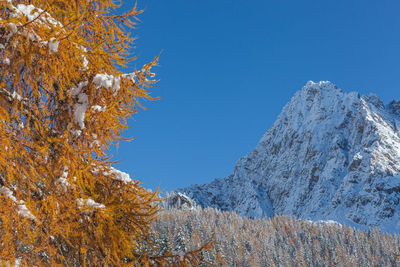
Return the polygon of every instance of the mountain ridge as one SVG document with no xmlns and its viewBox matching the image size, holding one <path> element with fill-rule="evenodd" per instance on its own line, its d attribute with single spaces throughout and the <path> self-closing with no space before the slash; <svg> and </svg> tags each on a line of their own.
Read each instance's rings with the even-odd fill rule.
<svg viewBox="0 0 400 267">
<path fill-rule="evenodd" d="M 234 211 L 243 216 L 268 218 L 276 214 L 290 215 L 300 219 L 323 220 L 332 220 L 363 229 L 373 227 L 378 227 L 387 232 L 399 232 L 400 173 L 400 101 L 392 101 L 386 106 L 378 96 L 371 94 L 362 96 L 357 92 L 345 93 L 332 83 L 325 81 L 316 83 L 309 81 L 301 90 L 295 93 L 290 102 L 285 105 L 274 124 L 263 136 L 254 150 L 237 161 L 233 173 L 227 177 L 216 179 L 209 184 L 199 185 L 192 185 L 186 188 L 177 190 L 191 197 L 201 206 L 218 208 L 222 210 Z"/>
</svg>

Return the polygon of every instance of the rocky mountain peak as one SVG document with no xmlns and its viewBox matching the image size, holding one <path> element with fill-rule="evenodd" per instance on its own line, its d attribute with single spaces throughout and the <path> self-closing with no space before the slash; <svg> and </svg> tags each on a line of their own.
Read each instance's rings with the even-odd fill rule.
<svg viewBox="0 0 400 267">
<path fill-rule="evenodd" d="M 328 91 L 341 92 L 341 91 L 336 85 L 329 81 L 322 81 L 315 83 L 317 82 L 312 81 L 308 81 L 304 87 L 300 90 L 303 91 L 309 92 L 314 91 L 314 92 L 321 91 Z"/>
<path fill-rule="evenodd" d="M 202 206 L 210 206 L 226 210 L 233 210 L 244 216 L 259 217 L 268 217 L 274 214 L 285 214 L 304 219 L 319 220 L 333 220 L 361 228 L 379 227 L 386 231 L 400 231 L 399 217 L 400 183 L 399 173 L 400 169 L 400 133 L 398 127 L 400 122 L 396 112 L 399 111 L 400 102 L 393 101 L 386 107 L 377 95 L 361 95 L 357 93 L 344 93 L 331 82 L 310 82 L 297 92 L 284 108 L 274 124 L 263 136 L 253 152 L 249 153 L 238 161 L 232 174 L 226 178 L 216 180 L 206 185 L 194 185 L 181 190 Z"/>
</svg>

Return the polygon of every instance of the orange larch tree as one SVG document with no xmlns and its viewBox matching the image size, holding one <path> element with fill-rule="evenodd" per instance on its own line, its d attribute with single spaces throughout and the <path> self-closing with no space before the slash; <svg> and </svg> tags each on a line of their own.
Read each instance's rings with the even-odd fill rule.
<svg viewBox="0 0 400 267">
<path fill-rule="evenodd" d="M 0 264 L 39 266 L 119 266 L 138 264 L 142 266 L 169 264 L 177 265 L 194 264 L 200 261 L 200 251 L 181 255 L 168 255 L 154 256 L 151 251 L 150 224 L 156 218 L 158 195 L 143 189 L 138 181 L 133 181 L 125 174 L 111 167 L 111 161 L 105 151 L 122 139 L 121 135 L 127 128 L 127 118 L 137 112 L 141 100 L 153 100 L 147 89 L 154 82 L 151 67 L 157 64 L 157 59 L 130 73 L 119 71 L 135 58 L 130 51 L 135 41 L 128 32 L 135 26 L 136 16 L 141 12 L 136 7 L 120 15 L 116 15 L 119 4 L 112 0 L 31 0 L 27 1 L 0 0 L 0 214 Z"/>
</svg>

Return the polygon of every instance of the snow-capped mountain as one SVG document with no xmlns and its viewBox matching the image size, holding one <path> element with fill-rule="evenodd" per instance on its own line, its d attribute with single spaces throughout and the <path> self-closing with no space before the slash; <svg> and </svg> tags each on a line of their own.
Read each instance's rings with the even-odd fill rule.
<svg viewBox="0 0 400 267">
<path fill-rule="evenodd" d="M 376 95 L 360 95 L 356 92 L 344 93 L 333 84 L 325 81 L 315 83 L 310 81 L 298 92 L 284 108 L 274 124 L 261 139 L 255 149 L 237 162 L 233 173 L 225 178 L 215 180 L 209 184 L 191 186 L 187 188 L 176 190 L 186 194 L 192 198 L 202 207 L 209 206 L 236 212 L 241 215 L 255 217 L 269 217 L 275 214 L 284 214 L 303 219 L 318 220 L 331 220 L 364 229 L 371 227 L 378 227 L 387 232 L 400 232 L 400 129 L 400 101 L 393 101 L 386 106 Z"/>
</svg>

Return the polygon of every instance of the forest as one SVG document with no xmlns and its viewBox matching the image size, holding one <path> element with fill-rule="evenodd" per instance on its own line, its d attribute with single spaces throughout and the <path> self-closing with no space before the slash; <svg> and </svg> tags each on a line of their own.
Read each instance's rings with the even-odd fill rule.
<svg viewBox="0 0 400 267">
<path fill-rule="evenodd" d="M 331 222 L 316 222 L 297 220 L 287 216 L 275 216 L 269 219 L 255 219 L 242 217 L 233 212 L 224 212 L 211 208 L 203 208 L 196 206 L 164 205 L 165 209 L 161 212 L 158 220 L 153 224 L 153 228 L 158 235 L 154 237 L 161 250 L 172 250 L 176 252 L 190 250 L 211 239 L 215 242 L 212 251 L 202 253 L 206 259 L 217 266 L 332 266 L 396 266 L 400 265 L 400 259 L 395 258 L 395 253 L 400 246 L 400 235 L 383 233 L 378 229 L 367 231 L 357 230 L 347 226 Z"/>
</svg>

